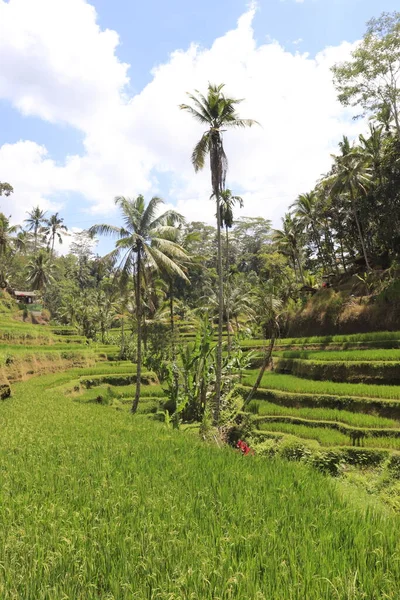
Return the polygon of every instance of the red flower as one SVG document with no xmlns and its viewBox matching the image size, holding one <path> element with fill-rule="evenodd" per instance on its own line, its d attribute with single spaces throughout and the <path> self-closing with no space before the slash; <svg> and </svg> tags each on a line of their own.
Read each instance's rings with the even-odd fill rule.
<svg viewBox="0 0 400 600">
<path fill-rule="evenodd" d="M 237 444 L 237 448 L 240 450 L 243 455 L 248 455 L 246 454 L 252 453 L 253 455 L 253 452 L 249 446 L 243 441 L 242 440 L 238 440 Z"/>
</svg>

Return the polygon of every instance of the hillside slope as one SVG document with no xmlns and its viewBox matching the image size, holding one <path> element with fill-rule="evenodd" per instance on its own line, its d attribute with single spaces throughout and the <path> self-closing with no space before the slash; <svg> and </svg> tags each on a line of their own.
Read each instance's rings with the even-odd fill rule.
<svg viewBox="0 0 400 600">
<path fill-rule="evenodd" d="M 286 333 L 288 337 L 361 333 L 376 331 L 400 331 L 400 279 L 395 279 L 389 282 L 378 279 L 374 284 L 368 282 L 364 283 L 354 277 L 345 277 L 333 282 L 332 287 L 319 289 L 314 295 L 304 298 L 302 304 L 294 309 L 289 310 L 286 316 Z"/>
</svg>

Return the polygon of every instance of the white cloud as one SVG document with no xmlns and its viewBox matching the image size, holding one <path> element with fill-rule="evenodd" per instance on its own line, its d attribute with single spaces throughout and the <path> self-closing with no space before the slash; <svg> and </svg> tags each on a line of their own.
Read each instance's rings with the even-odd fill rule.
<svg viewBox="0 0 400 600">
<path fill-rule="evenodd" d="M 117 59 L 118 36 L 116 32 L 99 30 L 94 9 L 83 0 L 0 0 L 0 97 L 7 100 L 24 113 L 38 116 L 49 121 L 67 123 L 83 133 L 85 153 L 67 157 L 63 165 L 56 164 L 42 147 L 30 140 L 0 147 L 0 179 L 11 182 L 16 190 L 13 196 L 0 202 L 17 219 L 34 204 L 52 208 L 68 204 L 68 192 L 80 192 L 86 200 L 88 209 L 103 216 L 114 209 L 113 198 L 116 194 L 163 193 L 190 219 L 214 220 L 215 209 L 208 200 L 210 190 L 208 171 L 195 176 L 190 163 L 190 152 L 203 129 L 177 107 L 185 99 L 185 92 L 197 88 L 205 91 L 208 81 L 225 82 L 228 94 L 247 98 L 240 107 L 241 115 L 259 120 L 263 127 L 225 133 L 225 141 L 230 164 L 228 183 L 233 190 L 241 192 L 246 201 L 243 214 L 263 216 L 277 221 L 298 193 L 309 190 L 318 176 L 329 168 L 331 154 L 342 134 L 355 135 L 362 125 L 351 121 L 350 112 L 338 104 L 331 80 L 330 65 L 348 55 L 352 46 L 346 43 L 326 49 L 315 57 L 287 51 L 274 40 L 257 47 L 253 34 L 254 5 L 239 19 L 237 27 L 216 40 L 210 48 L 192 47 L 172 53 L 167 62 L 154 68 L 152 81 L 137 95 L 129 96 L 127 66 Z M 163 190 L 157 178 L 163 179 L 167 173 L 171 189 Z"/>
</svg>

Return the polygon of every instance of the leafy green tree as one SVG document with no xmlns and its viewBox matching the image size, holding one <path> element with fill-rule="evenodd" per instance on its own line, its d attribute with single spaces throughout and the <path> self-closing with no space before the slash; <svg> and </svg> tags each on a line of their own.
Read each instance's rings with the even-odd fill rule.
<svg viewBox="0 0 400 600">
<path fill-rule="evenodd" d="M 14 191 L 13 187 L 8 183 L 6 182 L 0 182 L 0 196 L 4 195 L 6 196 L 10 196 Z"/>
<path fill-rule="evenodd" d="M 183 217 L 174 211 L 169 211 L 157 216 L 158 209 L 164 200 L 154 196 L 147 205 L 143 196 L 139 195 L 136 199 L 119 196 L 115 200 L 121 211 L 124 223 L 123 228 L 106 224 L 98 224 L 91 227 L 89 231 L 91 235 L 111 235 L 117 237 L 116 246 L 111 255 L 115 261 L 119 261 L 119 267 L 127 280 L 132 275 L 135 287 L 135 295 L 137 330 L 137 379 L 135 396 L 132 406 L 132 413 L 136 413 L 140 397 L 140 393 L 142 362 L 143 305 L 143 286 L 147 283 L 144 277 L 146 268 L 178 273 L 184 280 L 188 278 L 175 260 L 180 260 L 186 257 L 184 250 L 176 243 L 166 238 L 171 232 L 171 227 L 166 224 L 168 219 L 173 219 L 175 223 L 183 222 Z"/>
<path fill-rule="evenodd" d="M 397 136 L 400 140 L 400 12 L 384 13 L 380 17 L 371 19 L 367 25 L 367 30 L 361 42 L 352 53 L 351 60 L 333 66 L 334 81 L 336 88 L 339 93 L 339 99 L 344 105 L 359 106 L 366 112 L 371 113 L 390 110 L 390 120 L 394 121 Z"/>
<path fill-rule="evenodd" d="M 217 266 L 219 282 L 219 300 L 218 333 L 214 419 L 215 423 L 219 420 L 221 388 L 222 362 L 223 307 L 223 272 L 221 234 L 221 213 L 220 209 L 221 195 L 225 189 L 225 185 L 228 163 L 223 144 L 223 130 L 230 128 L 239 128 L 250 127 L 256 123 L 254 120 L 240 118 L 235 108 L 242 100 L 226 97 L 223 92 L 224 85 L 208 85 L 207 97 L 196 90 L 195 95 L 187 94 L 194 105 L 180 104 L 181 109 L 186 111 L 207 129 L 202 136 L 192 152 L 192 163 L 196 172 L 204 168 L 206 156 L 210 156 L 210 164 L 212 193 L 216 201 L 217 227 Z"/>
<path fill-rule="evenodd" d="M 33 230 L 34 240 L 34 253 L 36 254 L 37 250 L 38 234 L 40 230 L 42 225 L 46 222 L 46 217 L 45 219 L 46 212 L 42 210 L 39 206 L 35 206 L 28 214 L 28 218 L 24 221 L 27 225 L 27 231 L 32 232 Z"/>
</svg>

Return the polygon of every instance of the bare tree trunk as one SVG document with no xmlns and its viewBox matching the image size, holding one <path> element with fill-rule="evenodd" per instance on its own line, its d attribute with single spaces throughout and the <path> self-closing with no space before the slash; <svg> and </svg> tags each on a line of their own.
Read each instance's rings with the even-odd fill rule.
<svg viewBox="0 0 400 600">
<path fill-rule="evenodd" d="M 299 269 L 300 276 L 302 284 L 304 285 L 304 276 L 303 269 L 301 264 L 301 260 L 299 255 L 298 253 L 296 257 Z"/>
<path fill-rule="evenodd" d="M 140 250 L 139 248 L 137 261 L 136 265 L 137 269 L 136 276 L 136 304 L 137 326 L 137 375 L 135 397 L 132 406 L 131 411 L 134 415 L 137 410 L 140 398 L 141 382 L 142 356 L 142 322 L 141 299 L 141 261 Z"/>
<path fill-rule="evenodd" d="M 339 237 L 340 248 L 341 252 L 342 261 L 344 272 L 347 273 L 346 263 L 344 255 L 344 250 L 342 237 Z"/>
<path fill-rule="evenodd" d="M 316 245 L 317 247 L 317 252 L 320 259 L 321 260 L 324 271 L 326 270 L 326 266 L 324 257 L 323 255 L 321 246 L 318 232 L 313 223 L 312 224 L 312 228 Z"/>
<path fill-rule="evenodd" d="M 172 351 L 173 375 L 174 387 L 176 395 L 178 391 L 179 383 L 178 374 L 176 364 L 176 344 L 175 335 L 174 312 L 173 280 L 171 276 L 169 283 L 170 303 L 170 323 L 171 329 Z"/>
<path fill-rule="evenodd" d="M 255 383 L 252 389 L 246 399 L 244 405 L 245 406 L 249 404 L 257 390 L 261 382 L 263 376 L 267 368 L 270 363 L 273 350 L 275 342 L 276 336 L 275 327 L 271 334 L 270 342 L 265 355 L 259 374 Z"/>
<path fill-rule="evenodd" d="M 371 268 L 369 263 L 365 245 L 362 231 L 356 208 L 353 190 L 351 188 L 351 200 L 352 204 L 353 212 L 355 219 L 359 236 L 360 241 L 366 265 L 367 271 L 371 271 Z"/>
</svg>

